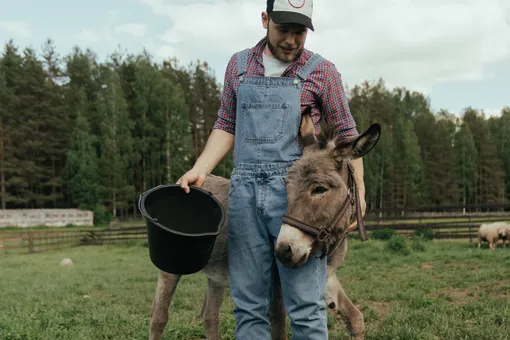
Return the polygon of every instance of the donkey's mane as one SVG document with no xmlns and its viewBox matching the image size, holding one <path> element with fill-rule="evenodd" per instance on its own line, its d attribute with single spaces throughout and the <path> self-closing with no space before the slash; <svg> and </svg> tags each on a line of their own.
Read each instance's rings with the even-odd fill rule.
<svg viewBox="0 0 510 340">
<path fill-rule="evenodd" d="M 340 145 L 349 141 L 341 139 L 338 131 L 332 125 L 326 124 L 321 122 L 320 127 L 320 131 L 317 136 L 317 144 L 319 149 L 322 150 L 326 148 L 329 143 L 334 142 L 335 145 Z"/>
</svg>

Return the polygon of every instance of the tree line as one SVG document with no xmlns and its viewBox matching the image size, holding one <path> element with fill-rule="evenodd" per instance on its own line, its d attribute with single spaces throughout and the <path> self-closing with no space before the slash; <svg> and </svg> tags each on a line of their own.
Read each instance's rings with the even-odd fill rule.
<svg viewBox="0 0 510 340">
<path fill-rule="evenodd" d="M 39 53 L 32 48 L 19 49 L 12 40 L 6 44 L 0 57 L 0 200 L 2 209 L 29 208 L 76 208 L 93 210 L 99 224 L 116 217 L 137 216 L 137 199 L 140 193 L 159 184 L 173 183 L 191 167 L 205 145 L 217 116 L 222 88 L 206 61 L 197 61 L 183 66 L 173 57 L 159 63 L 145 50 L 136 55 L 115 51 L 101 63 L 93 51 L 76 47 L 66 56 L 59 56 L 52 40 L 46 40 Z M 467 107 L 459 117 L 444 110 L 432 111 L 428 99 L 421 93 L 404 88 L 388 88 L 381 79 L 374 83 L 365 82 L 355 86 L 349 92 L 349 103 L 360 132 L 376 121 L 382 125 L 382 137 L 377 147 L 364 158 L 365 166 L 366 201 L 368 209 L 417 207 L 427 205 L 476 204 L 504 203 L 510 195 L 510 146 L 507 137 L 510 133 L 510 107 L 503 108 L 500 117 L 487 118 L 482 111 Z M 228 177 L 233 167 L 231 152 L 213 172 Z"/>
</svg>

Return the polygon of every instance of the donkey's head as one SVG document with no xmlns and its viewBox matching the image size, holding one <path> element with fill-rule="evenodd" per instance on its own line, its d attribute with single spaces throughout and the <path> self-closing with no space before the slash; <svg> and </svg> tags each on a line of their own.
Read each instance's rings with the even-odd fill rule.
<svg viewBox="0 0 510 340">
<path fill-rule="evenodd" d="M 334 131 L 326 127 L 319 136 L 314 136 L 314 127 L 309 107 L 303 113 L 300 130 L 303 143 L 303 155 L 289 170 L 287 178 L 287 188 L 288 206 L 275 247 L 276 255 L 285 266 L 292 267 L 298 267 L 304 264 L 311 255 L 322 249 L 324 253 L 344 235 L 350 219 L 354 213 L 354 191 L 353 178 L 350 172 L 351 166 L 349 161 L 364 156 L 377 144 L 380 136 L 380 124 L 372 124 L 365 132 L 353 140 L 337 142 L 337 136 Z"/>
</svg>

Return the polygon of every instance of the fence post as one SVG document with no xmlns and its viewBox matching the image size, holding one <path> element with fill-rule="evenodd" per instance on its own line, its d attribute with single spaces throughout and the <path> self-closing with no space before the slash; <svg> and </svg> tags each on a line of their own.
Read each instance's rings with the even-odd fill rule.
<svg viewBox="0 0 510 340">
<path fill-rule="evenodd" d="M 28 234 L 28 249 L 29 253 L 33 253 L 34 251 L 33 245 L 33 241 L 32 232 L 29 231 Z"/>
<path fill-rule="evenodd" d="M 469 242 L 471 245 L 472 241 L 472 229 L 471 216 L 468 217 L 469 229 Z"/>
</svg>

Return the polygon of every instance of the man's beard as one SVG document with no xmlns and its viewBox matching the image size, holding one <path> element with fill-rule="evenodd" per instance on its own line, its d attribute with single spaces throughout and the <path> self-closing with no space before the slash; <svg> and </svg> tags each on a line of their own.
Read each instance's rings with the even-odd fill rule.
<svg viewBox="0 0 510 340">
<path fill-rule="evenodd" d="M 267 39 L 267 45 L 272 55 L 278 60 L 284 62 L 292 62 L 298 58 L 302 52 L 303 51 L 303 47 L 300 48 L 294 51 L 290 54 L 286 54 L 280 51 L 276 46 L 272 44 L 269 38 L 269 28 L 266 35 Z"/>
</svg>

